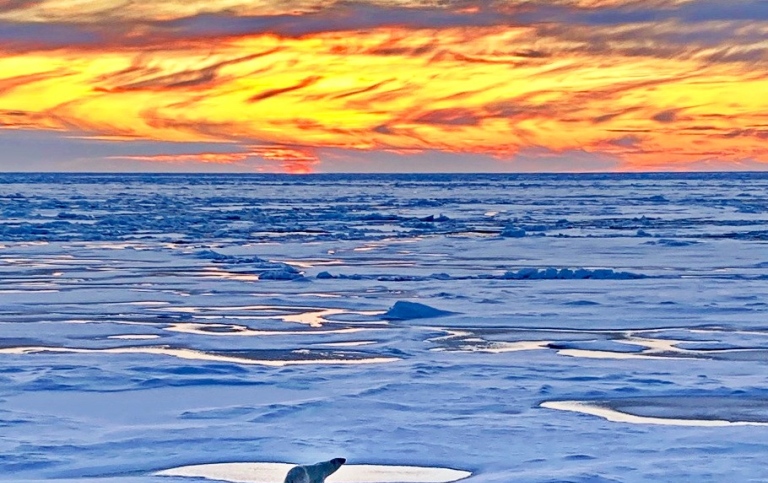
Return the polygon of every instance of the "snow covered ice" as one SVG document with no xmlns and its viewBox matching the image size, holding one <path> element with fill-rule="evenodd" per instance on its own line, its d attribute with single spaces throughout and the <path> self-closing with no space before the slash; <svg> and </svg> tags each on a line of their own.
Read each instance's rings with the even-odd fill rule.
<svg viewBox="0 0 768 483">
<path fill-rule="evenodd" d="M 0 175 L 0 479 L 17 482 L 62 481 L 117 483 L 271 480 L 288 463 L 313 463 L 341 455 L 350 467 L 337 483 L 451 482 L 680 482 L 768 481 L 768 378 L 768 174 L 566 175 L 165 175 Z"/>
</svg>

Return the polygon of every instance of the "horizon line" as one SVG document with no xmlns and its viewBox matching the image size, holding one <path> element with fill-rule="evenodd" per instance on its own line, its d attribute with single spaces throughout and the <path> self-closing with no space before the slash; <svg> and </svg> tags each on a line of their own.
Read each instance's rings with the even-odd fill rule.
<svg viewBox="0 0 768 483">
<path fill-rule="evenodd" d="M 759 174 L 768 175 L 768 170 L 728 170 L 694 171 L 583 171 L 566 171 L 558 172 L 554 171 L 486 172 L 436 171 L 401 172 L 321 172 L 305 173 L 236 171 L 232 172 L 212 172 L 196 171 L 182 172 L 160 171 L 21 171 L 0 171 L 0 176 L 11 175 L 134 175 L 138 176 L 147 175 L 178 176 L 196 175 L 209 176 L 238 175 L 261 176 L 308 177 L 317 176 L 342 176 L 389 175 L 393 176 L 406 175 L 460 175 L 485 176 L 550 175 L 554 176 L 571 175 L 579 176 L 602 175 L 627 175 L 631 176 L 656 175 L 751 174 Z"/>
</svg>

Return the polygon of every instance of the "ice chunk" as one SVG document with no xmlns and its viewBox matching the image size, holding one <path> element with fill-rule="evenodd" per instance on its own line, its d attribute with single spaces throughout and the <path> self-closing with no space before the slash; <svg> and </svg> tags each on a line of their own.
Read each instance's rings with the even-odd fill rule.
<svg viewBox="0 0 768 483">
<path fill-rule="evenodd" d="M 693 240 L 688 240 L 668 239 L 662 238 L 655 242 L 651 241 L 646 243 L 651 244 L 664 246 L 671 247 L 684 247 L 694 245 L 700 243 Z"/>
<path fill-rule="evenodd" d="M 291 267 L 279 268 L 281 269 L 268 270 L 264 272 L 259 275 L 259 280 L 292 280 L 301 279 L 305 277 L 299 272 Z"/>
<path fill-rule="evenodd" d="M 195 253 L 195 257 L 202 259 L 219 260 L 223 261 L 228 259 L 232 257 L 230 257 L 210 249 L 203 249 L 205 250 L 200 250 Z"/>
<path fill-rule="evenodd" d="M 520 238 L 525 237 L 526 231 L 519 227 L 510 225 L 506 227 L 502 230 L 501 235 L 503 237 L 516 238 Z"/>
<path fill-rule="evenodd" d="M 249 264 L 269 266 L 280 265 L 275 263 L 271 263 L 261 258 L 253 256 L 251 257 L 240 257 L 231 255 L 227 255 L 210 249 L 204 249 L 196 252 L 195 254 L 196 258 L 211 260 L 216 263 L 223 263 L 235 265 L 240 264 Z"/>
<path fill-rule="evenodd" d="M 431 215 L 419 219 L 420 221 L 425 222 L 445 222 L 450 220 L 450 218 L 441 213 L 439 216 Z"/>
<path fill-rule="evenodd" d="M 449 274 L 442 272 L 438 273 L 434 273 L 428 277 L 437 280 L 451 280 L 452 277 Z"/>
<path fill-rule="evenodd" d="M 406 301 L 398 301 L 381 317 L 390 320 L 406 320 L 426 318 L 431 318 L 445 316 L 453 314 L 453 312 L 437 309 L 424 304 Z"/>
<path fill-rule="evenodd" d="M 546 280 L 563 279 L 567 280 L 576 279 L 622 280 L 644 278 L 644 275 L 630 272 L 618 272 L 611 269 L 587 269 L 581 268 L 573 270 L 565 268 L 560 270 L 553 268 L 539 269 L 531 267 L 527 267 L 516 271 L 508 271 L 501 277 L 504 279 L 521 280 L 528 279 L 537 279 Z"/>
</svg>

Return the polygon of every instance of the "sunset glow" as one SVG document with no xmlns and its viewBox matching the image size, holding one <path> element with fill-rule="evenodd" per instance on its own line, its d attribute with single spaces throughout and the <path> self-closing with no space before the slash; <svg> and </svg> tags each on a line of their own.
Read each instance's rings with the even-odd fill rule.
<svg viewBox="0 0 768 483">
<path fill-rule="evenodd" d="M 519 153 L 539 153 L 543 172 L 548 158 L 578 152 L 584 160 L 572 170 L 591 170 L 588 159 L 611 160 L 611 170 L 759 169 L 768 164 L 768 9 L 761 2 L 734 2 L 731 9 L 710 1 L 636 1 L 484 2 L 391 1 L 345 2 L 317 1 L 248 2 L 233 0 L 210 1 L 98 2 L 0 0 L 0 50 L 0 126 L 3 131 L 44 131 L 52 136 L 108 140 L 115 144 L 153 142 L 222 144 L 215 152 L 163 152 L 105 157 L 124 162 L 242 164 L 246 170 L 304 173 L 333 170 L 333 157 L 324 154 L 334 150 L 363 159 L 372 151 L 412 157 L 416 169 L 422 152 L 457 153 L 494 159 L 500 172 L 514 170 Z M 1 158 L 0 166 L 11 170 L 14 160 Z M 753 19 L 738 14 L 751 6 Z"/>
</svg>

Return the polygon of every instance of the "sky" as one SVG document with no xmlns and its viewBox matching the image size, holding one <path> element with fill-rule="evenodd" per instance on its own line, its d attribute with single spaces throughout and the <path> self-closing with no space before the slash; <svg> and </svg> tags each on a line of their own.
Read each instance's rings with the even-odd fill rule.
<svg viewBox="0 0 768 483">
<path fill-rule="evenodd" d="M 768 170 L 768 0 L 150 0 L 0 0 L 0 171 L 257 172 L 550 172 Z"/>
</svg>

